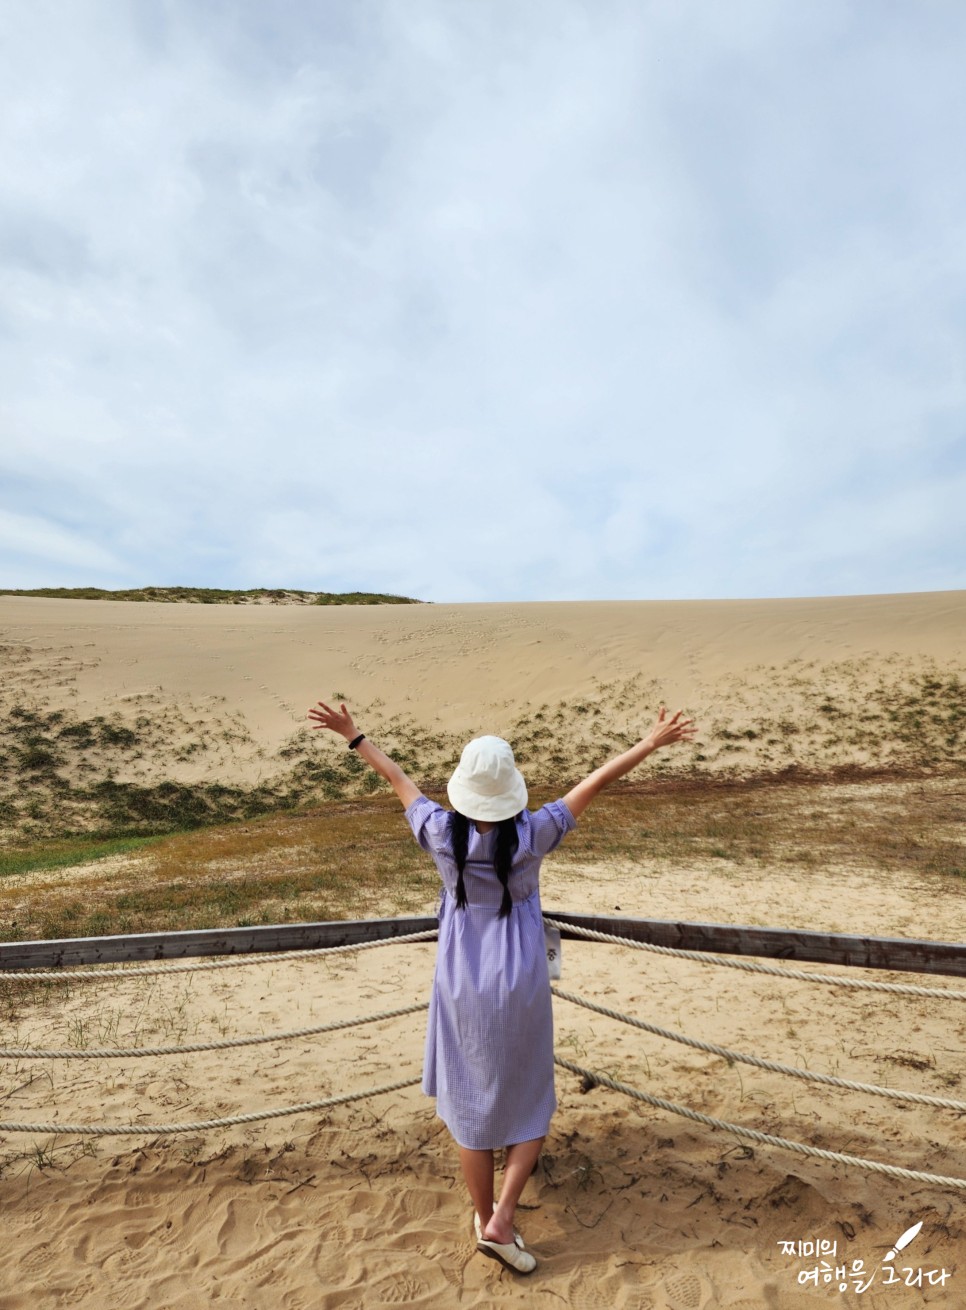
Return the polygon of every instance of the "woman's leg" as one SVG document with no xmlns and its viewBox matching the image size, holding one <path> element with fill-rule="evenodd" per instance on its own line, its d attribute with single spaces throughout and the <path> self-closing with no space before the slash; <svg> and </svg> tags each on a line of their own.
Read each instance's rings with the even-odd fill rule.
<svg viewBox="0 0 966 1310">
<path fill-rule="evenodd" d="M 460 1159 L 463 1175 L 472 1200 L 481 1223 L 485 1227 L 493 1212 L 494 1204 L 494 1152 L 490 1150 L 473 1150 L 460 1146 Z"/>
<path fill-rule="evenodd" d="M 532 1173 L 545 1139 L 541 1138 L 507 1146 L 503 1184 L 499 1199 L 493 1209 L 492 1217 L 487 1224 L 483 1212 L 479 1211 L 486 1238 L 506 1245 L 514 1241 L 514 1217 L 516 1207 L 525 1185 Z"/>
</svg>

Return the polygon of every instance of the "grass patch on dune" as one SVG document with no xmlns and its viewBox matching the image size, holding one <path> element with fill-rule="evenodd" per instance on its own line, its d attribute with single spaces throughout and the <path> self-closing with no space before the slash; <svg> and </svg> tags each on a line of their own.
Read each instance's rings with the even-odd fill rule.
<svg viewBox="0 0 966 1310">
<path fill-rule="evenodd" d="M 406 597 L 390 594 L 356 592 L 344 593 L 318 592 L 287 588 L 230 589 L 183 586 L 149 586 L 140 588 L 109 590 L 93 587 L 65 588 L 52 587 L 31 589 L 0 589 L 0 594 L 55 599 L 109 600 L 131 602 L 148 602 L 210 604 L 235 604 L 256 603 L 349 605 L 368 604 L 418 604 L 422 602 Z"/>
<path fill-rule="evenodd" d="M 0 938 L 50 938 L 355 918 L 429 912 L 434 906 L 439 884 L 433 864 L 414 842 L 395 796 L 378 795 L 334 802 L 310 811 L 279 813 L 160 838 L 144 849 L 131 849 L 132 862 L 126 867 L 80 867 L 75 878 L 54 886 L 0 890 Z M 702 869 L 715 860 L 736 872 L 833 867 L 899 871 L 912 879 L 938 874 L 959 888 L 966 877 L 966 852 L 959 835 L 966 811 L 961 779 L 824 785 L 803 781 L 768 784 L 679 780 L 619 785 L 601 795 L 554 857 L 564 864 L 631 863 Z M 532 787 L 531 809 L 559 796 L 560 790 Z"/>
<path fill-rule="evenodd" d="M 19 940 L 194 929 L 416 913 L 432 905 L 438 886 L 434 867 L 412 839 L 395 798 L 377 797 L 360 801 L 331 803 L 322 812 L 277 814 L 153 839 L 127 868 L 78 867 L 76 878 L 54 887 L 40 885 L 32 892 L 0 886 L 0 938 Z"/>
<path fill-rule="evenodd" d="M 83 718 L 68 710 L 50 710 L 21 697 L 0 716 L 0 915 L 0 939 L 47 938 L 405 914 L 432 908 L 439 883 L 431 862 L 415 845 L 388 786 L 342 743 L 300 727 L 271 757 L 262 755 L 236 711 L 219 700 L 188 707 L 137 701 L 124 712 Z M 857 867 L 966 880 L 962 826 L 966 819 L 966 682 L 955 671 L 884 666 L 870 683 L 864 663 L 808 668 L 794 662 L 783 671 L 760 671 L 786 702 L 763 717 L 758 686 L 737 682 L 727 698 L 729 718 L 709 718 L 692 750 L 661 753 L 630 779 L 601 795 L 555 858 L 584 865 L 614 861 L 700 869 L 715 861 L 735 871 Z M 601 684 L 581 699 L 536 705 L 503 724 L 480 723 L 474 731 L 498 729 L 509 738 L 529 784 L 532 809 L 561 794 L 604 759 L 620 752 L 649 727 L 661 689 L 639 677 L 622 684 Z M 426 791 L 446 804 L 444 787 L 466 736 L 420 725 L 404 714 L 388 717 L 375 701 L 357 719 Z M 256 751 L 266 770 L 257 784 L 180 780 L 165 772 L 175 764 L 205 765 L 210 778 L 231 778 L 235 751 Z M 57 880 L 2 879 L 6 874 L 57 869 L 73 870 Z"/>
<path fill-rule="evenodd" d="M 159 760 L 167 767 L 198 758 L 230 758 L 235 748 L 249 746 L 250 738 L 237 714 L 209 704 L 206 718 L 199 718 L 179 706 L 139 707 L 135 713 L 82 717 L 65 709 L 52 710 L 18 700 L 0 714 L 0 840 L 10 845 L 108 834 L 112 837 L 137 836 L 244 817 L 294 802 L 290 791 L 267 784 L 248 788 L 212 782 L 190 783 L 150 775 Z"/>
<path fill-rule="evenodd" d="M 112 856 L 131 853 L 159 841 L 159 836 L 145 836 L 109 837 L 103 839 L 77 838 L 59 843 L 28 847 L 0 853 L 0 877 L 73 867 L 97 861 Z"/>
<path fill-rule="evenodd" d="M 0 716 L 0 844 L 66 838 L 83 832 L 135 835 L 217 825 L 325 801 L 387 795 L 386 785 L 340 742 L 300 726 L 269 755 L 253 738 L 239 710 L 218 697 L 177 704 L 156 693 L 141 693 L 115 712 L 84 718 L 69 709 L 48 709 L 22 690 L 10 690 Z M 757 682 L 738 679 L 723 689 L 720 716 L 697 709 L 699 735 L 689 749 L 662 752 L 647 764 L 647 775 L 700 787 L 704 781 L 775 782 L 883 776 L 928 778 L 966 774 L 966 676 L 930 663 L 912 670 L 887 660 L 873 667 L 866 661 L 760 670 Z M 458 760 L 467 736 L 494 730 L 507 737 L 531 786 L 566 785 L 625 749 L 650 728 L 662 689 L 641 675 L 620 683 L 599 683 L 580 698 L 545 703 L 466 726 L 461 733 L 415 722 L 408 714 L 389 715 L 379 700 L 367 706 L 340 691 L 330 698 L 350 702 L 368 735 L 424 786 L 442 786 Z M 15 663 L 23 653 L 0 649 L 0 656 Z"/>
<path fill-rule="evenodd" d="M 914 874 L 925 873 L 966 879 L 966 848 L 961 837 L 966 817 L 966 796 L 961 778 L 928 780 L 839 782 L 793 781 L 674 781 L 625 785 L 602 794 L 584 816 L 578 833 L 562 848 L 559 859 L 575 861 L 635 860 L 671 862 L 679 866 L 715 859 L 730 863 L 736 869 L 774 865 L 808 869 L 824 864 L 868 867 Z"/>
</svg>

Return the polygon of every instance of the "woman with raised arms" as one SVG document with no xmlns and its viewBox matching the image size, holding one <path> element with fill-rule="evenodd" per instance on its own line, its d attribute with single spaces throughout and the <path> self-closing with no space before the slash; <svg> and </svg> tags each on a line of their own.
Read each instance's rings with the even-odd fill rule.
<svg viewBox="0 0 966 1310">
<path fill-rule="evenodd" d="M 631 748 L 602 765 L 562 796 L 533 812 L 527 809 L 528 792 L 508 742 L 491 735 L 469 741 L 447 786 L 452 812 L 425 797 L 403 770 L 360 732 L 343 703 L 338 711 L 321 702 L 308 712 L 314 726 L 334 731 L 395 789 L 418 844 L 432 856 L 442 880 L 437 959 L 431 994 L 422 1085 L 459 1147 L 462 1172 L 475 1208 L 474 1226 L 479 1250 L 519 1273 L 531 1273 L 537 1264 L 514 1227 L 515 1210 L 524 1186 L 535 1166 L 555 1107 L 552 1008 L 538 885 L 541 860 L 560 843 L 601 790 L 633 769 L 656 750 L 694 737 L 693 721 L 661 711 L 652 730 Z M 506 1148 L 503 1184 L 497 1199 L 494 1194 L 494 1150 Z"/>
</svg>

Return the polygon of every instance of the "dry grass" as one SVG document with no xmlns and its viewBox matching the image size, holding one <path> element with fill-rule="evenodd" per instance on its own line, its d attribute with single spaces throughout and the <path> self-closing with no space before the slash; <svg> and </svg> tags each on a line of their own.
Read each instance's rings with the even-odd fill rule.
<svg viewBox="0 0 966 1310">
<path fill-rule="evenodd" d="M 68 710 L 47 710 L 41 694 L 53 676 L 73 677 L 69 668 L 32 667 L 24 650 L 0 649 L 9 673 L 0 697 L 0 938 L 52 937 L 345 917 L 432 905 L 436 875 L 407 832 L 386 784 L 332 736 L 301 727 L 271 756 L 266 755 L 235 710 L 217 696 L 194 702 L 141 693 L 120 712 L 83 718 Z M 953 666 L 885 659 L 759 668 L 717 690 L 715 707 L 692 706 L 702 733 L 692 748 L 660 753 L 637 778 L 602 796 L 560 854 L 563 861 L 639 860 L 677 864 L 717 859 L 738 869 L 759 865 L 803 869 L 826 863 L 963 877 L 966 870 L 961 828 L 966 767 L 966 681 Z M 510 740 L 531 787 L 532 805 L 550 798 L 643 734 L 661 697 L 661 686 L 643 677 L 594 686 L 580 697 L 506 714 L 506 722 L 479 723 L 477 731 L 500 731 Z M 466 738 L 387 714 L 381 702 L 358 704 L 349 686 L 331 694 L 352 704 L 368 731 L 429 793 L 440 795 Z M 262 779 L 253 784 L 220 781 L 241 777 L 254 760 Z"/>
<path fill-rule="evenodd" d="M 805 869 L 827 864 L 966 878 L 966 778 L 911 780 L 881 778 L 877 781 L 759 780 L 628 784 L 603 794 L 585 814 L 578 833 L 560 850 L 559 860 L 577 862 L 627 858 L 674 863 L 678 867 L 713 857 L 741 868 L 775 866 Z"/>
<path fill-rule="evenodd" d="M 10 876 L 0 882 L 0 935 L 10 940 L 123 933 L 369 916 L 381 904 L 400 914 L 425 903 L 435 887 L 435 874 L 401 822 L 396 798 L 374 798 L 365 802 L 334 802 L 323 813 L 270 815 L 251 821 L 210 827 L 161 839 L 137 857 L 99 860 L 73 868 L 60 877 L 50 874 Z"/>
<path fill-rule="evenodd" d="M 373 796 L 299 813 L 277 814 L 164 838 L 141 850 L 54 872 L 23 873 L 0 880 L 0 937 L 19 940 L 363 917 L 428 911 L 434 905 L 439 883 L 431 862 L 412 840 L 395 797 Z M 966 878 L 966 851 L 962 839 L 966 808 L 966 781 L 958 779 L 861 781 L 857 782 L 682 780 L 618 785 L 598 798 L 555 859 L 573 864 L 630 862 L 684 868 L 716 859 L 739 875 L 743 869 L 803 870 L 831 866 Z M 530 803 L 533 808 L 558 794 L 534 787 Z"/>
</svg>

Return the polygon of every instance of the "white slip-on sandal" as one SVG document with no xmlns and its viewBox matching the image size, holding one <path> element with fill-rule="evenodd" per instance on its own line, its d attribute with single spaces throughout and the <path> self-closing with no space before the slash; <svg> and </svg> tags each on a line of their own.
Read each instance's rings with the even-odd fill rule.
<svg viewBox="0 0 966 1310">
<path fill-rule="evenodd" d="M 483 1240 L 482 1225 L 478 1213 L 474 1212 L 474 1229 L 476 1238 L 478 1242 Z M 514 1242 L 521 1250 L 525 1249 L 522 1237 L 518 1231 L 514 1228 Z"/>
<path fill-rule="evenodd" d="M 501 1244 L 482 1238 L 477 1242 L 477 1249 L 483 1254 L 497 1260 L 507 1268 L 522 1274 L 530 1274 L 536 1267 L 537 1261 L 533 1255 L 524 1249 L 522 1240 L 518 1236 L 512 1244 Z"/>
</svg>

